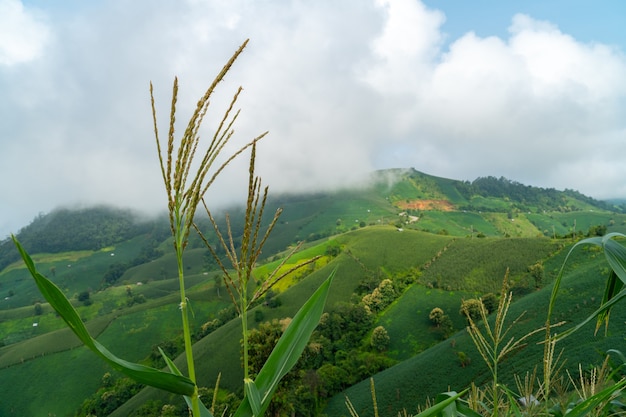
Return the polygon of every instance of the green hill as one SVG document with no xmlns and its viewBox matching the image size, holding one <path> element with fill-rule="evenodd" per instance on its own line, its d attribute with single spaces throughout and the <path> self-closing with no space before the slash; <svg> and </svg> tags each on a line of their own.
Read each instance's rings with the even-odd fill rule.
<svg viewBox="0 0 626 417">
<path fill-rule="evenodd" d="M 338 270 L 326 309 L 336 321 L 385 280 L 393 282 L 396 297 L 359 330 L 358 339 L 348 342 L 322 326 L 314 336 L 322 348 L 323 361 L 302 372 L 312 372 L 324 365 L 335 372 L 360 367 L 350 374 L 365 381 L 345 379 L 320 391 L 318 407 L 330 400 L 324 412 L 329 415 L 347 415 L 340 392 L 349 385 L 357 384 L 346 392 L 365 416 L 370 403 L 368 376 L 375 375 L 380 405 L 392 414 L 405 407 L 410 411 L 454 382 L 460 387 L 488 376 L 464 331 L 464 318 L 457 313 L 462 300 L 497 292 L 508 267 L 515 299 L 510 316 L 529 310 L 516 329 L 518 335 L 542 325 L 549 288 L 545 287 L 554 277 L 563 259 L 563 252 L 577 236 L 626 230 L 626 216 L 619 206 L 596 201 L 575 192 L 529 187 L 501 178 L 482 178 L 472 182 L 439 178 L 413 170 L 388 170 L 374 173 L 368 186 L 329 193 L 280 195 L 272 198 L 265 213 L 268 222 L 275 208 L 283 207 L 283 215 L 264 251 L 265 261 L 256 268 L 260 278 L 298 241 L 306 242 L 292 262 L 321 255 L 314 267 L 279 284 L 272 302 L 259 305 L 250 313 L 251 324 L 291 317 L 335 266 Z M 149 363 L 158 343 L 176 347 L 180 337 L 177 309 L 178 284 L 167 223 L 164 218 L 142 221 L 131 211 L 99 207 L 77 211 L 63 210 L 40 216 L 18 234 L 38 265 L 70 298 L 94 335 L 121 357 Z M 15 381 L 0 392 L 0 415 L 73 415 L 84 399 L 100 388 L 106 368 L 93 354 L 80 346 L 43 300 L 17 257 L 10 241 L 0 243 L 0 379 Z M 221 372 L 221 387 L 240 395 L 239 320 L 230 320 L 228 295 L 215 286 L 216 266 L 207 256 L 199 239 L 193 237 L 185 257 L 188 293 L 194 313 L 195 346 L 200 386 L 212 387 Z M 600 296 L 597 287 L 604 267 L 593 254 L 586 253 L 575 259 L 561 316 L 574 321 L 588 312 Z M 593 339 L 583 332 L 565 348 L 572 363 L 596 363 L 598 357 L 588 352 L 617 343 L 615 338 Z M 119 408 L 113 415 L 125 416 L 151 402 L 178 403 L 161 392 L 146 388 Z M 535 347 L 529 345 L 522 354 L 509 358 L 510 374 L 525 372 L 536 364 Z M 434 327 L 427 315 L 435 307 L 441 307 L 451 319 L 451 339 Z M 391 340 L 385 353 L 372 352 L 368 341 L 375 326 L 384 326 Z M 546 279 L 537 285 L 527 268 L 540 261 L 545 267 Z M 236 241 L 241 210 L 229 210 Z M 458 361 L 458 350 L 472 358 L 472 365 L 461 368 Z M 220 318 L 227 323 L 210 332 L 202 325 Z M 200 216 L 198 223 L 212 242 L 209 222 Z M 33 401 L 32 396 L 40 391 L 50 394 Z"/>
<path fill-rule="evenodd" d="M 490 374 L 467 333 L 462 330 L 445 342 L 436 344 L 418 355 L 413 356 L 374 377 L 378 407 L 388 415 L 396 414 L 404 409 L 415 414 L 419 405 L 423 406 L 428 398 L 434 398 L 438 393 L 453 390 L 459 391 L 468 386 L 473 382 L 479 385 L 488 382 Z M 576 267 L 571 269 L 563 284 L 564 288 L 557 304 L 556 319 L 566 321 L 565 328 L 583 320 L 597 307 L 606 277 L 601 272 L 604 268 L 603 260 L 593 255 L 583 255 L 574 260 Z M 557 349 L 563 352 L 564 367 L 576 376 L 578 364 L 584 367 L 601 361 L 601 353 L 613 348 L 619 348 L 623 341 L 623 325 L 626 314 L 622 308 L 612 312 L 611 323 L 607 336 L 601 334 L 595 335 L 592 323 L 557 345 Z M 510 323 L 522 314 L 523 319 L 514 325 L 509 336 L 518 338 L 544 325 L 551 288 L 549 286 L 518 299 L 512 305 L 508 315 Z M 523 377 L 537 367 L 541 373 L 543 346 L 537 343 L 543 341 L 543 333 L 540 333 L 519 351 L 506 359 L 500 367 L 503 382 L 515 388 L 514 374 Z M 329 416 L 349 416 L 344 402 L 347 395 L 356 406 L 360 416 L 373 416 L 370 382 L 366 380 L 333 397 L 324 411 Z M 468 366 L 462 366 L 457 355 L 461 350 L 472 360 Z M 547 262 L 550 269 L 560 267 L 561 256 Z M 424 297 L 422 311 L 427 312 L 430 305 L 425 302 L 433 297 Z"/>
</svg>

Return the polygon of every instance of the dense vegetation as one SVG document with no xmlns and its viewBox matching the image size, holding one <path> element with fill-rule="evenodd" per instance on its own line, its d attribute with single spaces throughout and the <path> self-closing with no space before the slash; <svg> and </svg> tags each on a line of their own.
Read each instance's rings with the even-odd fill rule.
<svg viewBox="0 0 626 417">
<path fill-rule="evenodd" d="M 464 330 L 466 319 L 459 313 L 464 300 L 489 299 L 496 295 L 508 267 L 514 296 L 512 314 L 529 310 L 519 333 L 542 326 L 546 292 L 557 273 L 566 249 L 579 237 L 623 230 L 626 217 L 619 209 L 568 191 L 543 190 L 492 177 L 467 183 L 429 176 L 415 171 L 378 172 L 372 187 L 340 193 L 280 196 L 270 200 L 268 212 L 281 205 L 285 212 L 255 272 L 259 277 L 279 263 L 284 251 L 299 239 L 307 242 L 292 263 L 321 256 L 312 266 L 286 279 L 281 286 L 258 302 L 250 312 L 253 369 L 261 362 L 289 319 L 327 275 L 331 268 L 339 267 L 325 313 L 300 363 L 280 386 L 272 411 L 300 415 L 347 415 L 343 399 L 345 389 L 363 417 L 372 409 L 368 378 L 374 376 L 380 404 L 390 416 L 405 407 L 411 412 L 456 381 L 460 387 L 489 378 Z M 131 212 L 101 207 L 76 211 L 60 210 L 37 218 L 17 235 L 32 253 L 46 253 L 35 259 L 73 301 L 90 329 L 101 341 L 123 339 L 122 353 L 131 359 L 162 367 L 156 346 L 164 347 L 173 357 L 183 348 L 177 322 L 175 269 L 167 225 L 161 220 L 141 223 Z M 185 406 L 178 400 L 132 384 L 107 369 L 76 344 L 24 274 L 7 244 L 0 245 L 0 303 L 0 379 L 16 381 L 0 395 L 0 415 L 72 415 L 76 412 L 125 415 L 185 415 Z M 203 395 L 210 396 L 221 371 L 218 407 L 235 407 L 241 395 L 241 380 L 238 323 L 214 263 L 194 239 L 186 255 L 189 298 L 194 311 L 193 329 Z M 568 283 L 568 306 L 556 313 L 572 321 L 593 309 L 599 296 L 595 278 L 607 272 L 594 251 L 587 251 L 572 260 L 576 273 Z M 565 347 L 572 365 L 598 363 L 593 347 L 604 350 L 615 344 L 616 338 L 592 339 L 586 334 Z M 535 365 L 527 354 L 511 357 L 509 375 L 522 374 Z M 63 373 L 62 363 L 70 358 L 93 370 L 86 374 Z M 50 383 L 51 375 L 62 375 L 66 385 L 76 387 L 77 397 L 69 401 L 62 387 Z M 446 207 L 409 208 L 409 202 L 446 201 Z M 26 393 L 49 392 L 41 401 L 23 398 Z M 432 369 L 434 357 L 445 358 L 449 365 Z M 428 381 L 408 377 L 428 373 Z M 22 377 L 31 374 L 43 375 L 34 381 Z M 209 229 L 205 219 L 198 219 L 203 230 Z M 50 398 L 65 398 L 62 403 L 51 402 Z M 442 313 L 431 318 L 434 308 Z M 530 345 L 525 352 L 536 352 Z"/>
<path fill-rule="evenodd" d="M 129 210 L 102 206 L 72 210 L 67 208 L 59 208 L 46 215 L 41 214 L 37 217 L 27 226 L 21 229 L 17 234 L 25 247 L 32 253 L 54 253 L 87 250 L 95 251 L 130 239 L 141 234 L 151 234 L 154 241 L 161 241 L 167 237 L 168 231 L 164 222 L 142 221 L 137 214 Z M 0 270 L 19 258 L 12 242 L 8 239 L 0 244 Z"/>
</svg>

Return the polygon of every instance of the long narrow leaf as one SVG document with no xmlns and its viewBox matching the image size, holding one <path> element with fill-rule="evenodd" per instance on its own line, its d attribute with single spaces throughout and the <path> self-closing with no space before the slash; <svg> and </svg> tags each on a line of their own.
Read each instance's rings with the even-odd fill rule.
<svg viewBox="0 0 626 417">
<path fill-rule="evenodd" d="M 620 280 L 615 272 L 612 269 L 606 284 L 604 293 L 600 305 L 603 306 L 607 304 L 611 300 L 620 292 L 624 285 L 624 283 Z M 608 326 L 610 315 L 610 308 L 598 314 L 596 322 L 596 334 L 603 323 Z"/>
<path fill-rule="evenodd" d="M 164 352 L 159 346 L 158 349 L 166 363 L 171 372 L 176 375 L 182 376 L 182 374 L 175 364 Z M 200 413 L 200 417 L 213 417 L 212 413 L 211 413 L 201 401 L 199 401 Z M 184 398 L 190 410 L 193 408 L 191 399 L 188 395 L 183 395 Z"/>
<path fill-rule="evenodd" d="M 261 416 L 261 407 L 262 407 L 260 394 L 258 389 L 256 386 L 254 381 L 250 379 L 246 379 L 244 382 L 244 386 L 245 392 L 253 412 L 253 416 Z"/>
<path fill-rule="evenodd" d="M 459 393 L 449 392 L 438 395 L 439 402 L 425 410 L 413 417 L 427 417 L 440 416 L 445 409 L 468 391 L 468 389 L 466 389 Z"/>
<path fill-rule="evenodd" d="M 602 237 L 602 246 L 604 250 L 606 258 L 613 271 L 614 271 L 623 283 L 626 283 L 626 248 L 614 239 L 616 237 L 626 238 L 626 235 L 619 233 L 610 233 Z"/>
<path fill-rule="evenodd" d="M 600 307 L 586 319 L 575 327 L 563 333 L 559 334 L 558 338 L 561 339 L 574 332 L 593 319 L 596 318 L 596 332 L 602 324 L 608 322 L 610 311 L 614 304 L 626 295 L 623 288 L 626 281 L 626 248 L 613 238 L 626 238 L 626 235 L 619 233 L 610 233 L 601 237 L 595 237 L 584 239 L 576 243 L 569 251 L 567 256 L 555 281 L 550 300 L 548 311 L 548 321 L 549 321 L 553 310 L 560 284 L 564 274 L 565 266 L 571 253 L 580 245 L 593 245 L 603 248 L 607 262 L 611 268 L 611 273 L 607 281 Z"/>
<path fill-rule="evenodd" d="M 565 331 L 561 333 L 556 336 L 556 340 L 561 340 L 566 337 L 578 330 L 584 326 L 595 318 L 609 310 L 615 304 L 626 296 L 626 289 L 624 289 L 610 300 L 602 305 L 595 311 L 584 320 L 576 325 L 576 326 Z"/>
<path fill-rule="evenodd" d="M 15 236 L 11 236 L 31 275 L 34 279 L 40 291 L 45 298 L 82 342 L 86 346 L 117 370 L 141 383 L 165 390 L 176 394 L 189 395 L 193 394 L 196 385 L 189 378 L 164 372 L 157 369 L 130 362 L 117 357 L 90 335 L 79 315 L 60 289 L 52 282 L 38 272 L 31 258 L 21 245 Z"/>
<path fill-rule="evenodd" d="M 265 412 L 280 381 L 293 367 L 297 362 L 307 344 L 323 313 L 327 297 L 336 269 L 335 269 L 296 314 L 276 345 L 255 379 L 255 384 L 261 399 L 261 406 L 258 414 L 254 413 L 247 395 L 236 412 L 234 417 L 253 416 L 261 416 Z"/>
</svg>

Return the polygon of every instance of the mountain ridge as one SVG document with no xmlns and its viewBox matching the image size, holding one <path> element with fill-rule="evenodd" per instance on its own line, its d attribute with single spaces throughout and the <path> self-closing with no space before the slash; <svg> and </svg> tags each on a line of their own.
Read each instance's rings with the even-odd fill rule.
<svg viewBox="0 0 626 417">
<path fill-rule="evenodd" d="M 597 200 L 570 189 L 560 190 L 525 185 L 502 177 L 479 177 L 472 182 L 438 177 L 410 168 L 396 168 L 373 171 L 366 186 L 348 188 L 337 191 L 308 193 L 294 192 L 270 195 L 268 205 L 272 209 L 283 208 L 282 230 L 274 233 L 293 234 L 293 240 L 313 240 L 349 230 L 356 225 L 368 225 L 385 222 L 400 225 L 396 216 L 404 211 L 409 222 L 424 212 L 504 213 L 510 219 L 520 214 L 540 214 L 544 212 L 566 213 L 597 210 L 616 213 L 625 213 L 626 204 L 619 200 L 612 202 Z M 26 249 L 33 253 L 54 253 L 69 250 L 96 250 L 143 233 L 153 235 L 154 239 L 161 240 L 170 234 L 165 213 L 149 219 L 128 208 L 100 205 L 77 209 L 60 207 L 46 214 L 40 214 L 29 224 L 20 229 L 16 234 Z M 10 238 L 0 243 L 0 271 L 18 258 Z M 270 250 L 274 253 L 283 250 L 290 242 L 285 241 Z M 333 213 L 354 216 L 350 222 L 344 218 L 328 216 Z M 358 211 L 357 206 L 372 206 L 364 213 Z M 241 206 L 234 206 L 222 212 L 240 210 Z M 297 228 L 288 227 L 288 222 L 296 222 Z M 200 213 L 197 222 L 202 223 L 205 217 Z"/>
</svg>

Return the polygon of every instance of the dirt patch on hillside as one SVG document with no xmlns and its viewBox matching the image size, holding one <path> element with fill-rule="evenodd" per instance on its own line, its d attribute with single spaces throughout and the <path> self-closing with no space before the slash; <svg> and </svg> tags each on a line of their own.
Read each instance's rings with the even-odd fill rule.
<svg viewBox="0 0 626 417">
<path fill-rule="evenodd" d="M 453 211 L 454 207 L 449 201 L 445 200 L 421 200 L 417 199 L 419 200 L 414 200 L 398 202 L 396 203 L 399 208 L 404 210 L 408 209 L 415 210 L 420 210 L 427 211 L 431 210 L 448 211 Z"/>
</svg>

